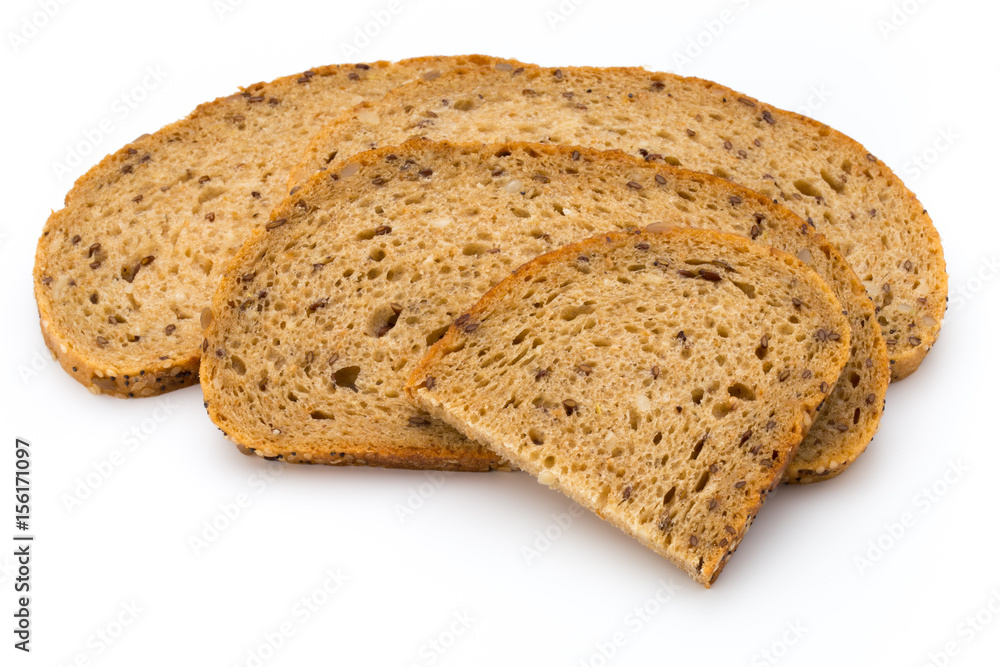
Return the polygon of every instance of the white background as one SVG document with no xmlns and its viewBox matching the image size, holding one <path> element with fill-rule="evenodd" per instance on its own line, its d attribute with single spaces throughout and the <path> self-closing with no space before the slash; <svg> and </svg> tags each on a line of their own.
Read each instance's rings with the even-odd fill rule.
<svg viewBox="0 0 1000 667">
<path fill-rule="evenodd" d="M 1000 8 L 994 2 L 739 0 L 680 1 L 568 0 L 542 0 L 401 0 L 401 10 L 368 44 L 346 56 L 343 49 L 389 0 L 338 2 L 235 0 L 220 17 L 221 1 L 67 1 L 33 33 L 24 20 L 38 22 L 39 0 L 5 0 L 0 16 L 2 72 L 0 282 L 3 286 L 0 381 L 3 448 L 0 494 L 0 664 L 7 665 L 255 665 L 651 665 L 927 665 L 995 665 L 1000 651 L 1000 533 L 997 529 L 997 349 L 1000 239 L 996 175 Z M 927 206 L 942 235 L 951 278 L 951 307 L 940 341 L 917 374 L 890 388 L 883 426 L 869 450 L 847 474 L 819 485 L 778 489 L 713 590 L 704 590 L 664 561 L 587 513 L 566 522 L 569 502 L 523 474 L 457 474 L 438 478 L 408 471 L 284 466 L 240 455 L 207 420 L 197 387 L 159 398 L 128 401 L 92 396 L 50 361 L 39 333 L 30 284 L 34 245 L 49 211 L 58 207 L 72 182 L 104 154 L 239 86 L 328 63 L 477 52 L 551 65 L 640 65 L 713 79 L 785 108 L 804 110 L 856 138 L 897 171 Z M 30 439 L 33 456 L 33 652 L 13 650 L 13 440 Z M 62 175 L 53 167 L 105 117 L 115 125 L 90 156 Z M 125 115 L 119 97 L 141 84 L 148 67 L 163 75 Z M 248 502 L 216 537 L 203 531 L 243 494 Z M 65 502 L 89 477 L 97 488 L 72 509 Z M 332 594 L 322 586 L 337 571 L 346 581 Z M 275 652 L 265 642 L 283 630 L 292 631 Z M 913 519 L 901 534 L 891 527 L 909 513 Z M 195 553 L 192 536 L 209 543 Z M 31 35 L 15 46 L 10 35 Z"/>
</svg>

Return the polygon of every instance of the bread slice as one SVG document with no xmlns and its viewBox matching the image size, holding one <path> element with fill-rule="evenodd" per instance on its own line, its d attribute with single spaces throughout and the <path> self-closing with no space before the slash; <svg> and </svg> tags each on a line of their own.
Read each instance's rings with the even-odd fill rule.
<svg viewBox="0 0 1000 667">
<path fill-rule="evenodd" d="M 792 213 L 755 193 L 715 177 L 642 161 L 617 153 L 532 144 L 450 145 L 418 141 L 353 157 L 334 178 L 319 175 L 275 212 L 276 219 L 246 244 L 226 273 L 214 300 L 202 369 L 202 385 L 210 417 L 246 451 L 287 460 L 484 470 L 503 466 L 498 457 L 412 407 L 401 394 L 409 370 L 447 326 L 487 290 L 532 257 L 606 229 L 631 229 L 664 224 L 707 227 L 741 234 L 761 245 L 774 245 L 807 260 L 831 284 L 851 322 L 854 351 L 843 380 L 835 384 L 789 471 L 789 481 L 812 481 L 838 474 L 864 450 L 879 424 L 888 377 L 888 363 L 872 307 L 856 277 L 837 252 Z M 767 359 L 771 353 L 764 347 L 756 353 Z"/>
<path fill-rule="evenodd" d="M 651 233 L 609 233 L 541 255 L 516 271 L 463 314 L 413 371 L 405 390 L 422 407 L 593 511 L 669 560 L 706 587 L 713 583 L 747 530 L 769 491 L 777 485 L 797 446 L 849 355 L 850 328 L 834 295 L 813 271 L 790 255 L 756 245 L 743 237 L 705 230 L 673 228 Z M 766 338 L 766 356 L 758 353 Z"/>
<path fill-rule="evenodd" d="M 199 106 L 189 116 L 150 135 L 144 135 L 107 157 L 78 180 L 66 197 L 64 208 L 51 214 L 38 243 L 34 271 L 35 291 L 44 339 L 66 371 L 94 392 L 122 397 L 149 396 L 196 382 L 201 339 L 200 314 L 208 305 L 226 261 L 233 256 L 249 230 L 267 220 L 267 214 L 283 198 L 289 171 L 314 132 L 335 116 L 359 102 L 379 97 L 392 87 L 418 77 L 431 78 L 456 65 L 498 62 L 488 57 L 470 56 L 422 58 L 400 62 L 329 66 L 245 88 L 239 93 Z"/>
<path fill-rule="evenodd" d="M 398 89 L 381 100 L 361 106 L 323 130 L 309 146 L 304 163 L 293 172 L 293 181 L 309 175 L 328 161 L 378 146 L 394 145 L 413 137 L 457 141 L 535 141 L 618 149 L 654 162 L 677 165 L 735 181 L 787 206 L 833 242 L 861 278 L 875 304 L 891 357 L 893 378 L 903 378 L 915 370 L 936 339 L 947 300 L 947 276 L 939 236 L 924 208 L 891 170 L 857 142 L 814 120 L 778 109 L 714 83 L 635 68 L 545 68 L 499 63 L 486 67 L 461 68 L 432 81 L 420 81 Z"/>
</svg>

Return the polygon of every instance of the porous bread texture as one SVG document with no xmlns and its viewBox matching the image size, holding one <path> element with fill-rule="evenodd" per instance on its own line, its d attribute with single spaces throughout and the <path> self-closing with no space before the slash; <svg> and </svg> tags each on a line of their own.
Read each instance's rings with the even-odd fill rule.
<svg viewBox="0 0 1000 667">
<path fill-rule="evenodd" d="M 707 230 L 672 228 L 657 233 L 607 234 L 559 249 L 529 262 L 489 292 L 451 327 L 414 370 L 405 391 L 429 412 L 486 445 L 675 563 L 697 581 L 709 587 L 738 545 L 768 493 L 779 482 L 818 405 L 824 399 L 849 355 L 850 328 L 834 295 L 813 271 L 790 255 L 753 244 L 746 238 Z"/>
<path fill-rule="evenodd" d="M 892 171 L 856 141 L 814 120 L 776 108 L 712 82 L 634 68 L 542 67 L 500 63 L 481 67 L 459 68 L 433 81 L 419 81 L 393 91 L 381 100 L 359 106 L 319 132 L 306 151 L 303 163 L 292 172 L 292 183 L 325 166 L 327 162 L 378 146 L 394 145 L 413 137 L 457 141 L 530 141 L 618 149 L 654 162 L 672 164 L 733 180 L 787 206 L 833 242 L 862 280 L 874 302 L 889 352 L 894 380 L 913 373 L 936 339 L 946 306 L 947 276 L 939 235 L 921 204 Z"/>
<path fill-rule="evenodd" d="M 234 255 L 250 229 L 266 221 L 269 211 L 283 199 L 289 172 L 313 134 L 328 121 L 361 101 L 378 98 L 392 87 L 421 76 L 431 78 L 453 66 L 498 62 L 481 56 L 419 58 L 395 63 L 382 62 L 321 67 L 267 83 L 256 83 L 237 93 L 199 106 L 188 117 L 138 139 L 107 157 L 81 177 L 66 196 L 64 208 L 51 214 L 38 243 L 34 270 L 35 292 L 44 340 L 66 371 L 92 391 L 121 397 L 148 396 L 196 383 L 201 339 L 200 314 L 208 305 L 226 261 Z"/>
<path fill-rule="evenodd" d="M 641 161 L 619 153 L 532 144 L 464 145 L 417 141 L 356 156 L 333 178 L 319 175 L 279 209 L 270 231 L 260 232 L 244 247 L 224 277 L 213 303 L 214 318 L 206 333 L 208 354 L 203 361 L 202 385 L 210 417 L 246 451 L 284 460 L 486 470 L 501 465 L 499 458 L 407 404 L 401 388 L 412 365 L 458 315 L 515 268 L 535 256 L 604 229 L 630 229 L 664 224 L 708 227 L 741 234 L 761 245 L 774 245 L 807 261 L 830 283 L 851 323 L 854 352 L 842 380 L 834 386 L 789 471 L 788 481 L 815 481 L 840 472 L 862 452 L 879 425 L 888 378 L 888 363 L 871 305 L 856 277 L 837 252 L 793 214 L 756 193 L 712 176 Z"/>
</svg>

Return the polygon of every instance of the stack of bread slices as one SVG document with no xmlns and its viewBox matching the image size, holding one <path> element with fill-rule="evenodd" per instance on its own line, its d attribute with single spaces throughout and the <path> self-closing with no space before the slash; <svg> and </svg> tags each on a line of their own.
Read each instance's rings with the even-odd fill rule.
<svg viewBox="0 0 1000 667">
<path fill-rule="evenodd" d="M 472 471 L 521 470 L 576 500 L 707 585 L 713 582 L 777 483 L 810 483 L 836 477 L 860 456 L 878 429 L 888 383 L 913 373 L 938 336 L 948 290 L 941 241 L 926 211 L 889 168 L 857 142 L 824 125 L 707 81 L 633 68 L 543 67 L 481 55 L 331 66 L 252 86 L 198 107 L 192 114 L 109 155 L 79 180 L 44 227 L 35 258 L 35 289 L 43 338 L 63 367 L 94 393 L 125 397 L 153 396 L 200 381 L 210 419 L 245 453 L 286 462 Z"/>
</svg>

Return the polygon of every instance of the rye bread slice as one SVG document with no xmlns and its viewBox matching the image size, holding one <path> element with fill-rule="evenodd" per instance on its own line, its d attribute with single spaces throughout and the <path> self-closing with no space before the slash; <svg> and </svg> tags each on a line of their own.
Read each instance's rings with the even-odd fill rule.
<svg viewBox="0 0 1000 667">
<path fill-rule="evenodd" d="M 435 80 L 418 82 L 398 89 L 377 102 L 360 106 L 317 134 L 291 181 L 307 177 L 327 160 L 416 137 L 456 141 L 533 141 L 618 149 L 654 162 L 672 164 L 733 180 L 787 206 L 833 242 L 861 278 L 875 305 L 889 350 L 894 380 L 914 372 L 936 339 L 946 306 L 947 274 L 939 236 L 923 206 L 890 169 L 856 141 L 812 119 L 772 107 L 753 98 L 708 81 L 633 68 L 542 67 L 501 64 L 458 69 Z"/>
<path fill-rule="evenodd" d="M 431 78 L 453 66 L 498 62 L 490 57 L 424 57 L 395 63 L 383 62 L 329 66 L 247 87 L 240 92 L 199 106 L 188 117 L 138 139 L 105 158 L 77 181 L 65 198 L 65 207 L 49 216 L 37 247 L 34 275 L 36 297 L 44 339 L 65 370 L 92 391 L 122 397 L 147 396 L 196 383 L 201 340 L 200 313 L 207 307 L 226 262 L 233 256 L 249 230 L 266 221 L 269 211 L 284 198 L 288 173 L 313 134 L 328 121 L 359 102 L 379 98 L 392 87 L 422 76 Z"/>
<path fill-rule="evenodd" d="M 604 234 L 537 257 L 495 287 L 457 321 L 414 370 L 405 390 L 422 407 L 589 509 L 671 561 L 707 588 L 714 581 L 746 532 L 769 491 L 778 484 L 818 405 L 823 401 L 849 355 L 850 328 L 834 295 L 812 270 L 788 254 L 754 244 L 748 238 L 706 230 L 673 228 L 658 232 Z M 757 351 L 766 337 L 768 355 L 761 359 Z"/>
<path fill-rule="evenodd" d="M 718 178 L 608 152 L 531 144 L 513 144 L 488 147 L 416 141 L 354 157 L 334 177 L 319 175 L 275 212 L 276 220 L 247 243 L 225 275 L 214 300 L 201 382 L 210 416 L 245 452 L 292 461 L 482 470 L 503 466 L 499 458 L 407 404 L 401 390 L 411 366 L 458 315 L 523 261 L 603 229 L 631 229 L 664 224 L 709 227 L 746 236 L 761 245 L 773 245 L 807 260 L 831 285 L 851 323 L 854 352 L 842 380 L 835 384 L 789 471 L 788 481 L 809 482 L 838 474 L 863 451 L 879 425 L 888 378 L 888 362 L 871 304 L 858 280 L 837 251 L 791 212 L 754 192 Z M 771 352 L 763 340 L 755 353 L 768 365 Z"/>
</svg>

